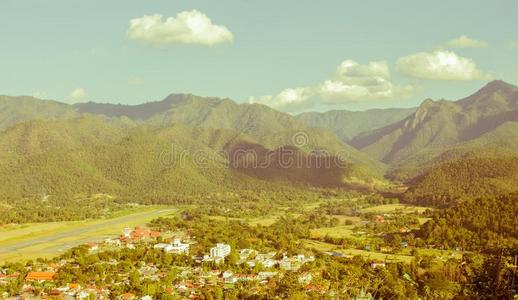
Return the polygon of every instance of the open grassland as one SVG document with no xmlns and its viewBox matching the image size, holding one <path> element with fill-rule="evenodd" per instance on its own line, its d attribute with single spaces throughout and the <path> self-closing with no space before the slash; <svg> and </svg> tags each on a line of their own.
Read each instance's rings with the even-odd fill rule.
<svg viewBox="0 0 518 300">
<path fill-rule="evenodd" d="M 210 219 L 221 221 L 239 221 L 247 223 L 248 225 L 255 226 L 259 225 L 262 226 L 269 226 L 276 222 L 283 214 L 281 213 L 277 213 L 273 214 L 256 217 L 238 218 L 234 217 L 216 216 L 209 216 Z"/>
<path fill-rule="evenodd" d="M 311 240 L 304 240 L 304 246 L 320 251 L 330 251 L 344 254 L 346 256 L 354 256 L 358 255 L 368 259 L 380 261 L 388 261 L 386 262 L 394 261 L 398 261 L 406 263 L 410 263 L 414 256 L 403 254 L 390 254 L 378 252 L 362 250 L 358 249 L 344 249 L 335 245 L 323 242 Z"/>
<path fill-rule="evenodd" d="M 256 225 L 265 226 L 270 226 L 282 217 L 288 215 L 294 217 L 298 217 L 302 214 L 298 213 L 293 213 L 291 207 L 278 207 L 270 213 L 266 215 L 254 217 L 241 217 L 243 218 L 234 217 L 218 216 L 220 215 L 209 216 L 209 218 L 216 220 L 223 221 L 230 220 L 237 221 L 241 221 L 246 223 L 251 226 L 258 226 Z M 300 208 L 305 212 L 314 210 L 314 209 L 318 208 L 323 201 L 317 201 L 315 202 L 302 204 Z"/>
<path fill-rule="evenodd" d="M 158 217 L 171 215 L 178 211 L 177 208 L 162 206 L 149 206 L 129 209 L 118 214 L 114 218 L 94 220 L 61 222 L 24 224 L 7 226 L 0 228 L 0 262 L 5 261 L 13 261 L 30 259 L 40 257 L 51 257 L 63 252 L 69 248 L 84 243 L 103 240 L 108 237 L 114 237 L 120 234 L 125 227 L 133 227 L 139 225 L 144 225 L 151 220 Z"/>
<path fill-rule="evenodd" d="M 347 238 L 352 239 L 357 238 L 357 237 L 352 230 L 354 226 L 350 225 L 339 225 L 341 226 L 330 227 L 326 227 L 314 229 L 311 230 L 311 237 L 314 238 L 321 238 L 327 236 L 334 238 Z"/>
<path fill-rule="evenodd" d="M 377 251 L 370 251 L 359 249 L 349 248 L 345 248 L 332 244 L 314 240 L 303 240 L 303 245 L 308 248 L 326 252 L 335 252 L 344 254 L 346 256 L 362 256 L 364 259 L 388 262 L 400 262 L 409 263 L 415 258 L 411 254 L 410 249 L 405 249 L 396 254 L 376 252 Z M 446 261 L 451 258 L 460 259 L 464 252 L 451 250 L 427 249 L 419 248 L 418 251 L 419 255 L 428 255 L 432 256 L 439 261 Z"/>
<path fill-rule="evenodd" d="M 363 213 L 392 213 L 398 211 L 400 211 L 404 213 L 414 213 L 416 210 L 419 214 L 423 212 L 427 209 L 432 209 L 428 207 L 419 206 L 415 206 L 402 204 L 385 204 L 383 205 L 379 205 L 365 208 L 361 209 L 362 214 Z"/>
</svg>

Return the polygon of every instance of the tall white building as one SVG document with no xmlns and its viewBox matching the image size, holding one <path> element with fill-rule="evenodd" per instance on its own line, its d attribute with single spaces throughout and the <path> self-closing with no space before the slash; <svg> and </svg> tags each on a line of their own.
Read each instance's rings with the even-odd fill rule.
<svg viewBox="0 0 518 300">
<path fill-rule="evenodd" d="M 210 254 L 211 258 L 223 258 L 229 255 L 231 251 L 231 249 L 230 245 L 221 243 L 217 243 L 216 246 L 210 249 Z"/>
</svg>

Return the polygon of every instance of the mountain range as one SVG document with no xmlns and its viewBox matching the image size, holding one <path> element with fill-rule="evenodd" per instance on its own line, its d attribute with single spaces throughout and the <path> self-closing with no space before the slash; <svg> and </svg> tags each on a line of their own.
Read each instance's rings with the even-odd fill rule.
<svg viewBox="0 0 518 300">
<path fill-rule="evenodd" d="M 505 159 L 514 160 L 518 152 L 518 88 L 502 81 L 492 81 L 473 94 L 457 101 L 427 99 L 417 108 L 393 109 L 376 109 L 358 112 L 336 110 L 323 113 L 311 112 L 293 116 L 259 104 L 237 103 L 229 99 L 206 98 L 188 94 L 172 94 L 160 101 L 134 105 L 95 103 L 68 104 L 29 97 L 0 96 L 0 177 L 5 184 L 0 189 L 0 196 L 4 198 L 29 197 L 44 190 L 52 194 L 107 192 L 117 194 L 146 194 L 158 197 L 174 194 L 194 195 L 193 182 L 199 190 L 235 189 L 240 186 L 244 189 L 286 181 L 302 184 L 340 186 L 355 183 L 371 186 L 384 186 L 392 180 L 412 185 L 420 185 L 420 189 L 409 189 L 409 193 L 426 190 L 436 177 L 444 175 L 464 160 L 482 159 L 481 167 L 487 165 L 486 159 L 499 159 L 498 166 L 506 166 Z M 178 164 L 178 152 L 189 157 L 183 169 L 164 167 L 164 160 L 173 165 Z M 304 162 L 304 166 L 284 167 L 283 160 L 286 155 L 293 160 Z M 333 164 L 327 169 L 315 168 L 318 163 Z M 264 164 L 269 159 L 267 167 L 259 169 L 250 165 Z M 503 173 L 501 182 L 514 177 Z M 200 168 L 199 159 L 207 162 Z M 513 190 L 506 182 L 505 190 Z M 255 153 L 252 159 L 244 154 Z"/>
</svg>

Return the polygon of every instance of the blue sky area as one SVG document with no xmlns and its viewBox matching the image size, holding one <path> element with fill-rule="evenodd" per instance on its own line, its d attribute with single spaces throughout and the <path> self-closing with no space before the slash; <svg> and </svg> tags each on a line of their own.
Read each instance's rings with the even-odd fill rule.
<svg viewBox="0 0 518 300">
<path fill-rule="evenodd" d="M 162 99 L 171 93 L 190 93 L 205 96 L 229 97 L 239 102 L 259 102 L 292 113 L 308 110 L 350 109 L 357 110 L 380 107 L 403 107 L 416 106 L 425 98 L 458 99 L 473 92 L 492 79 L 501 79 L 514 84 L 518 83 L 518 2 L 512 1 L 227 1 L 190 1 L 168 0 L 138 1 L 2 0 L 0 4 L 0 95 L 28 95 L 68 102 L 92 101 L 134 104 Z"/>
</svg>

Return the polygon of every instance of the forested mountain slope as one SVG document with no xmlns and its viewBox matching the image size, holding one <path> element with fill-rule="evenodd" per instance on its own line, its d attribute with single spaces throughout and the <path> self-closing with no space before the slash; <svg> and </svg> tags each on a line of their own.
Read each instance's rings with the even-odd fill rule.
<svg viewBox="0 0 518 300">
<path fill-rule="evenodd" d="M 512 130 L 518 120 L 518 88 L 501 81 L 493 81 L 474 94 L 457 102 L 425 100 L 413 114 L 401 121 L 359 136 L 353 139 L 351 144 L 363 151 L 384 162 L 392 164 L 406 163 L 412 160 L 413 156 L 418 156 L 421 151 L 432 151 L 439 154 L 445 147 L 458 146 L 468 146 L 471 142 L 476 143 L 476 139 L 483 139 L 484 143 L 499 144 L 506 143 L 507 137 L 518 141 L 518 134 Z"/>
</svg>

